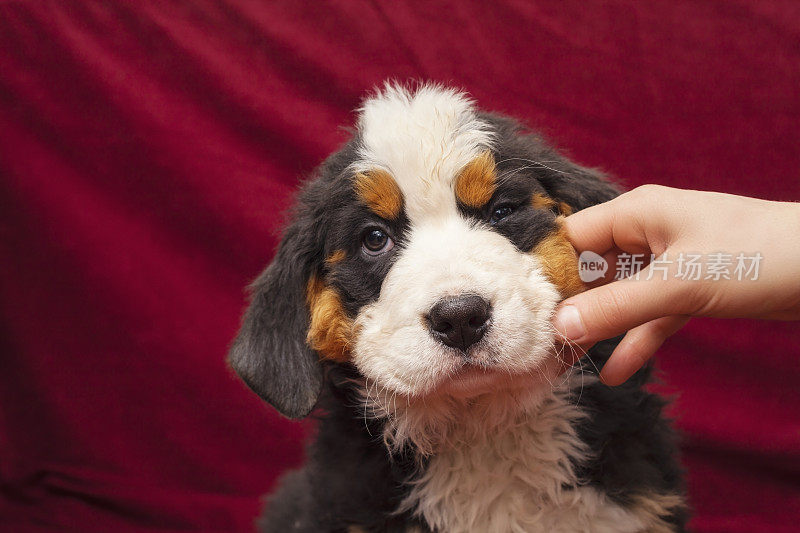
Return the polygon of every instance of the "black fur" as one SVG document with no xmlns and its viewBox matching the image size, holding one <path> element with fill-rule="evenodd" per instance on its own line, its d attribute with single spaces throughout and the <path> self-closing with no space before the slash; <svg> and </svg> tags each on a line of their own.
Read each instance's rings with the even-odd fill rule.
<svg viewBox="0 0 800 533">
<path fill-rule="evenodd" d="M 591 461 L 578 466 L 579 478 L 588 484 L 598 487 L 612 499 L 623 506 L 631 503 L 633 497 L 644 492 L 684 495 L 682 470 L 678 461 L 676 436 L 662 412 L 667 403 L 663 398 L 644 389 L 651 378 L 652 366 L 648 363 L 624 384 L 612 388 L 595 381 L 585 386 L 579 393 L 579 405 L 591 416 L 578 426 L 578 434 L 594 453 Z M 597 344 L 576 366 L 577 370 L 589 376 L 596 376 L 622 337 Z M 686 509 L 678 509 L 667 521 L 675 525 L 677 531 L 685 530 L 687 518 Z"/>
<path fill-rule="evenodd" d="M 497 167 L 501 176 L 509 174 L 508 180 L 515 184 L 525 180 L 526 175 L 534 178 L 545 193 L 558 200 L 564 201 L 576 211 L 610 200 L 619 194 L 619 190 L 597 171 L 580 166 L 567 159 L 554 149 L 540 136 L 528 130 L 520 123 L 507 117 L 487 113 L 482 115 L 483 119 L 492 125 L 500 140 L 496 150 Z"/>
<path fill-rule="evenodd" d="M 352 317 L 379 296 L 381 283 L 402 246 L 408 222 L 403 215 L 397 221 L 382 220 L 357 201 L 347 169 L 355 157 L 360 142 L 358 136 L 328 159 L 301 191 L 293 217 L 273 261 L 252 286 L 252 301 L 230 354 L 231 365 L 255 392 L 288 417 L 305 417 L 317 404 L 319 420 L 316 439 L 309 445 L 305 467 L 286 476 L 271 497 L 259 527 L 266 532 L 343 532 L 354 524 L 366 531 L 401 531 L 415 520 L 411 516 L 392 513 L 408 490 L 406 483 L 420 466 L 411 449 L 391 456 L 382 440 L 383 421 L 366 419 L 352 379 L 358 374 L 350 364 L 323 363 L 305 342 L 309 319 L 304 290 L 311 275 L 321 276 L 340 293 L 346 312 Z M 651 490 L 682 495 L 681 477 L 672 430 L 660 414 L 665 402 L 642 388 L 651 371 L 645 368 L 623 386 L 611 389 L 595 381 L 582 389 L 578 399 L 590 416 L 577 428 L 581 437 L 596 454 L 590 464 L 576 465 L 582 483 L 596 486 L 624 506 L 638 494 Z M 537 191 L 570 205 L 575 211 L 613 198 L 619 192 L 597 173 L 573 164 L 509 118 L 484 114 L 498 136 L 494 154 L 501 185 L 489 204 L 480 210 L 461 207 L 463 214 L 507 237 L 519 250 L 528 251 L 555 228 L 556 212 L 532 208 L 529 198 Z M 376 258 L 361 252 L 361 236 L 370 227 L 380 227 L 396 241 L 395 252 Z M 618 340 L 597 344 L 575 370 L 591 374 L 604 363 Z M 492 225 L 491 214 L 500 205 L 512 205 L 513 214 Z M 669 518 L 679 532 L 685 528 L 686 515 L 680 510 Z M 331 266 L 324 259 L 337 250 L 345 251 L 345 259 Z"/>
<path fill-rule="evenodd" d="M 357 525 L 369 532 L 399 531 L 410 523 L 416 523 L 407 515 L 392 515 L 406 491 L 403 483 L 413 475 L 418 464 L 409 449 L 403 453 L 390 455 L 382 439 L 383 422 L 364 418 L 363 408 L 359 409 L 358 393 L 348 379 L 357 377 L 357 372 L 349 365 L 328 365 L 325 389 L 320 399 L 317 435 L 307 448 L 307 461 L 303 468 L 286 476 L 279 487 L 267 501 L 268 511 L 260 522 L 261 532 L 344 532 L 349 525 Z"/>
</svg>

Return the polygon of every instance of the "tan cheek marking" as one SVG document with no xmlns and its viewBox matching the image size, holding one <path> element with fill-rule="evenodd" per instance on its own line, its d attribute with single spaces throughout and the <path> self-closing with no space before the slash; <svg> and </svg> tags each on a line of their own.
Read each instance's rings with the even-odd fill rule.
<svg viewBox="0 0 800 533">
<path fill-rule="evenodd" d="M 533 252 L 541 261 L 545 274 L 558 289 L 564 299 L 584 291 L 585 287 L 579 276 L 578 261 L 577 254 L 567 238 L 559 219 L 557 220 L 558 229 L 546 237 L 534 248 Z"/>
<path fill-rule="evenodd" d="M 312 276 L 308 283 L 306 296 L 310 311 L 310 323 L 306 341 L 311 348 L 317 351 L 322 359 L 327 359 L 343 363 L 349 359 L 349 347 L 353 334 L 353 325 L 352 321 L 345 312 L 338 294 L 334 289 L 328 286 L 316 276 Z"/>
<path fill-rule="evenodd" d="M 462 169 L 455 181 L 455 193 L 457 198 L 462 204 L 474 208 L 480 208 L 487 204 L 493 196 L 496 189 L 496 178 L 494 158 L 490 151 L 485 151 Z"/>
<path fill-rule="evenodd" d="M 535 193 L 532 197 L 531 203 L 534 208 L 539 209 L 550 209 L 557 208 L 559 213 L 566 216 L 572 214 L 572 208 L 565 202 L 553 199 L 542 193 Z"/>
<path fill-rule="evenodd" d="M 387 171 L 380 169 L 376 169 L 371 171 L 357 174 L 354 183 L 356 194 L 373 212 L 384 219 L 393 220 L 400 215 L 403 204 L 403 195 L 394 179 Z"/>
</svg>

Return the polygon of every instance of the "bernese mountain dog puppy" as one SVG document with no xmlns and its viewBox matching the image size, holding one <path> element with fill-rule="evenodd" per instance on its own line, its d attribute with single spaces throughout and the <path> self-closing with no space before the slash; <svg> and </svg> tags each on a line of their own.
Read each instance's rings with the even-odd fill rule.
<svg viewBox="0 0 800 533">
<path fill-rule="evenodd" d="M 512 119 L 478 110 L 472 100 L 462 92 L 426 83 L 412 88 L 389 84 L 362 103 L 352 140 L 327 159 L 304 186 L 273 261 L 251 286 L 252 300 L 229 356 L 230 364 L 251 389 L 289 418 L 305 417 L 316 407 L 319 420 L 304 467 L 285 476 L 269 500 L 259 526 L 263 532 L 668 532 L 685 530 L 686 510 L 673 432 L 661 413 L 665 401 L 643 389 L 651 371 L 646 367 L 621 387 L 608 388 L 596 376 L 619 339 L 601 342 L 564 374 L 564 349 L 549 321 L 559 301 L 582 290 L 575 253 L 560 227 L 564 216 L 617 196 L 618 190 L 595 171 L 574 164 Z"/>
</svg>

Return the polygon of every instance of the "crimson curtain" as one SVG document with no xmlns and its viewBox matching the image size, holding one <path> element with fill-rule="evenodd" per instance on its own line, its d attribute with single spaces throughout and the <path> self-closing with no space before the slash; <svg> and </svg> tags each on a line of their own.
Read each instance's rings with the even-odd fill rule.
<svg viewBox="0 0 800 533">
<path fill-rule="evenodd" d="M 243 0 L 176 2 L 61 2 L 0 0 L 0 527 L 10 531 L 250 531 L 261 497 L 284 469 L 299 464 L 308 424 L 286 422 L 251 393 L 225 367 L 224 358 L 244 307 L 244 287 L 272 257 L 283 215 L 299 180 L 343 141 L 363 94 L 386 78 L 433 80 L 466 88 L 483 107 L 517 116 L 543 132 L 581 163 L 604 168 L 628 188 L 647 182 L 800 201 L 800 9 L 795 2 L 515 2 L 260 2 Z M 674 396 L 673 415 L 684 434 L 683 450 L 696 531 L 796 531 L 800 520 L 800 340 L 797 324 L 696 319 L 661 350 L 662 390 Z"/>
</svg>

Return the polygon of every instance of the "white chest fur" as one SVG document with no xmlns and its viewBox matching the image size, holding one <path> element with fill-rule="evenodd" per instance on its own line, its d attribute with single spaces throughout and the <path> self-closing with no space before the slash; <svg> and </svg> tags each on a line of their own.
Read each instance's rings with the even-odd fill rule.
<svg viewBox="0 0 800 533">
<path fill-rule="evenodd" d="M 495 398 L 485 404 L 449 403 L 450 420 L 456 421 L 433 437 L 425 436 L 434 449 L 424 470 L 413 482 L 412 490 L 400 507 L 404 510 L 411 510 L 426 521 L 431 528 L 442 533 L 483 532 L 637 532 L 649 529 L 642 517 L 613 503 L 602 493 L 590 487 L 571 488 L 577 484 L 572 460 L 584 460 L 588 452 L 576 434 L 575 425 L 584 415 L 566 389 L 541 391 L 537 395 L 516 396 L 501 403 Z M 437 419 L 442 420 L 443 412 L 437 412 Z"/>
</svg>

